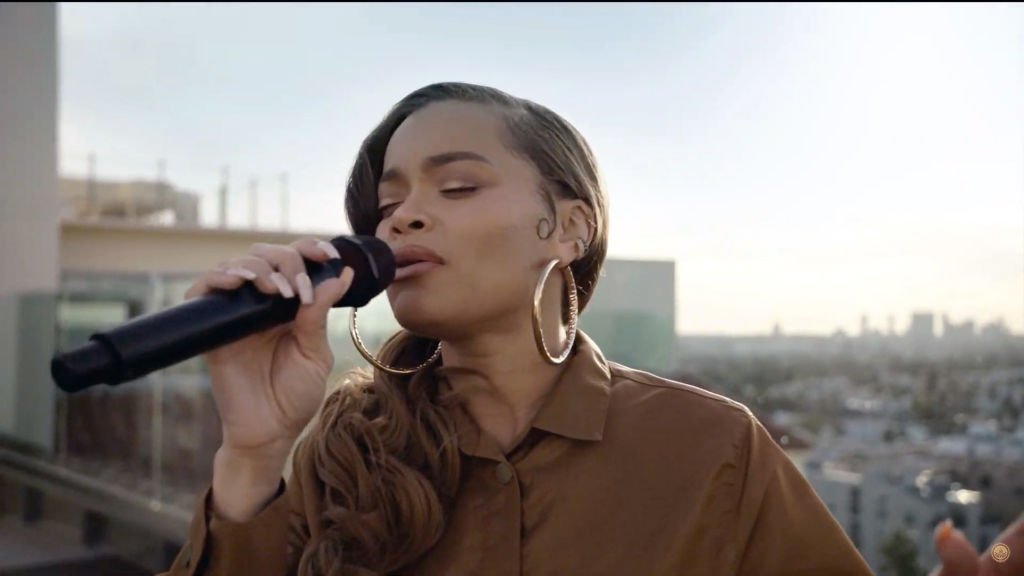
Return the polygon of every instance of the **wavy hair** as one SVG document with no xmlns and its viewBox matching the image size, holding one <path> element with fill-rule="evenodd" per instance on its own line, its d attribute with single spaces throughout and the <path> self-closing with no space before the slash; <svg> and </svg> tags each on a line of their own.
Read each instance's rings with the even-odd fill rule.
<svg viewBox="0 0 1024 576">
<path fill-rule="evenodd" d="M 454 392 L 441 393 L 431 366 L 411 376 L 397 376 L 361 368 L 346 374 L 343 385 L 329 395 L 309 435 L 323 504 L 320 535 L 306 545 L 299 562 L 300 576 L 348 576 L 392 573 L 416 562 L 441 538 L 457 495 L 460 476 L 460 458 L 454 422 L 448 410 L 459 401 Z M 576 279 L 580 311 L 584 309 L 592 295 L 607 252 L 607 199 L 591 148 L 571 124 L 547 108 L 490 87 L 452 82 L 433 84 L 414 91 L 395 105 L 362 143 L 348 180 L 345 201 L 347 217 L 354 234 L 374 235 L 380 220 L 377 191 L 387 146 L 394 132 L 408 116 L 438 101 L 464 101 L 492 106 L 504 117 L 503 141 L 511 152 L 529 160 L 541 176 L 541 194 L 550 212 L 549 230 L 554 231 L 555 198 L 582 199 L 593 212 L 594 222 L 587 254 L 570 265 Z M 383 344 L 378 356 L 385 364 L 407 366 L 424 362 L 432 352 L 437 342 L 402 330 Z"/>
</svg>

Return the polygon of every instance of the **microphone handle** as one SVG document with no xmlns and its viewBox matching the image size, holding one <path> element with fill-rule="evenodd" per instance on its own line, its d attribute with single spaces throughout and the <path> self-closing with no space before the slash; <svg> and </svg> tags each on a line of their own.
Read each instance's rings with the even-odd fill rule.
<svg viewBox="0 0 1024 576">
<path fill-rule="evenodd" d="M 109 341 L 120 354 L 122 369 L 120 376 L 122 381 L 132 380 L 264 330 L 294 320 L 300 304 L 299 297 L 285 298 L 279 294 L 273 295 L 263 294 L 252 282 L 246 282 L 238 290 L 219 290 L 184 303 L 176 307 L 138 318 L 104 334 L 97 334 L 94 338 Z M 306 260 L 306 269 L 314 287 L 324 280 L 337 276 L 342 270 L 341 260 L 336 260 L 323 264 Z"/>
<path fill-rule="evenodd" d="M 293 321 L 300 305 L 300 299 L 264 294 L 250 281 L 233 290 L 217 290 L 167 309 L 139 317 L 106 331 L 92 334 L 87 345 L 56 358 L 51 364 L 51 371 L 58 386 L 70 394 L 99 383 L 114 385 L 130 381 L 280 324 Z M 338 258 L 322 263 L 304 259 L 313 287 L 325 280 L 338 277 L 345 265 Z M 351 291 L 334 306 L 343 306 L 355 295 Z"/>
</svg>

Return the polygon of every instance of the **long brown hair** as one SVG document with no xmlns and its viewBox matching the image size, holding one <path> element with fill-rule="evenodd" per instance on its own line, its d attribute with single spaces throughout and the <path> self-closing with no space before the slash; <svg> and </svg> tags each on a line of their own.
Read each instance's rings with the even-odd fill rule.
<svg viewBox="0 0 1024 576">
<path fill-rule="evenodd" d="M 447 411 L 458 399 L 452 394 L 440 394 L 431 367 L 409 377 L 362 369 L 349 372 L 340 388 L 328 396 L 310 437 L 324 508 L 321 535 L 307 545 L 300 559 L 299 572 L 302 576 L 391 573 L 415 562 L 440 539 L 457 494 L 460 475 L 460 457 L 454 424 Z M 437 83 L 417 90 L 398 102 L 362 143 L 348 181 L 345 203 L 348 220 L 355 235 L 374 235 L 380 221 L 377 190 L 388 142 L 400 124 L 412 114 L 430 104 L 443 101 L 461 101 L 492 105 L 504 118 L 504 140 L 509 150 L 529 160 L 541 175 L 542 195 L 552 217 L 546 229 L 554 232 L 555 198 L 582 199 L 594 213 L 594 224 L 586 255 L 570 264 L 577 284 L 580 311 L 584 309 L 593 293 L 607 250 L 607 200 L 593 154 L 585 140 L 571 124 L 545 107 L 489 87 L 462 83 Z M 428 358 L 437 342 L 402 330 L 385 343 L 377 356 L 386 364 L 402 366 L 418 365 Z"/>
</svg>

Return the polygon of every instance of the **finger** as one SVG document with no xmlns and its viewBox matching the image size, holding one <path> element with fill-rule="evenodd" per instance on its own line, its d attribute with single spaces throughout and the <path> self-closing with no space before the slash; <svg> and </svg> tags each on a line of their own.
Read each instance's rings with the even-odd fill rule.
<svg viewBox="0 0 1024 576">
<path fill-rule="evenodd" d="M 339 257 L 337 250 L 330 244 L 314 237 L 305 237 L 287 245 L 256 243 L 250 247 L 250 253 L 265 259 L 277 270 L 283 274 L 300 298 L 303 304 L 309 305 L 313 303 L 314 295 L 311 282 L 306 270 L 306 264 L 305 259 L 318 262 L 323 262 L 332 258 Z"/>
<path fill-rule="evenodd" d="M 1024 574 L 1024 514 L 1001 533 L 981 555 L 979 563 L 981 569 L 979 573 L 983 576 L 1004 576 Z"/>
<path fill-rule="evenodd" d="M 934 546 L 941 562 L 941 567 L 932 571 L 931 576 L 979 576 L 978 557 L 977 551 L 967 540 L 963 533 L 953 527 L 952 521 L 946 520 L 936 526 L 933 537 Z"/>
<path fill-rule="evenodd" d="M 335 247 L 330 243 L 315 237 L 310 236 L 294 241 L 290 246 L 303 258 L 322 263 L 332 259 L 340 259 L 340 255 Z M 295 276 L 296 283 L 305 304 L 310 306 L 315 298 L 315 291 L 307 274 L 303 271 Z"/>
<path fill-rule="evenodd" d="M 215 267 L 204 272 L 185 292 L 184 299 L 189 300 L 209 293 L 216 289 L 234 289 L 241 285 L 247 280 L 252 280 L 256 278 L 256 274 L 248 269 L 237 267 L 231 267 L 228 261 L 224 261 Z"/>
<path fill-rule="evenodd" d="M 230 290 L 235 289 L 242 285 L 248 279 L 255 278 L 255 273 L 244 269 L 235 269 L 230 272 L 225 268 L 214 268 L 205 272 L 201 277 L 186 290 L 184 297 L 185 300 L 190 300 L 207 294 L 216 289 Z"/>
<path fill-rule="evenodd" d="M 340 255 L 335 247 L 328 242 L 311 236 L 298 239 L 289 245 L 297 250 L 306 258 L 319 262 L 323 262 L 330 259 L 340 259 Z"/>
<path fill-rule="evenodd" d="M 323 262 L 333 259 L 342 259 L 336 247 L 329 242 L 310 236 L 295 241 L 291 245 L 302 257 L 319 262 Z M 311 305 L 316 294 L 308 275 L 303 272 L 294 278 L 303 298 L 303 303 Z"/>
<path fill-rule="evenodd" d="M 230 271 L 234 269 L 241 269 L 250 271 L 257 276 L 250 280 L 260 292 L 270 295 L 280 294 L 286 298 L 291 298 L 295 296 L 294 288 L 282 274 L 274 269 L 271 263 L 261 257 L 255 256 L 244 256 L 227 261 L 226 268 Z"/>
<path fill-rule="evenodd" d="M 329 351 L 322 348 L 327 345 L 326 334 L 328 312 L 332 306 L 346 294 L 352 283 L 354 272 L 351 267 L 345 267 L 338 278 L 326 280 L 317 285 L 313 303 L 308 306 L 302 306 L 296 315 L 293 328 L 296 339 L 302 347 L 312 353 L 326 355 Z"/>
<path fill-rule="evenodd" d="M 298 293 L 305 304 L 312 301 L 312 295 L 302 290 L 303 283 L 298 277 L 306 275 L 306 267 L 302 256 L 293 246 L 262 243 L 255 243 L 250 246 L 250 254 L 261 258 L 268 262 L 279 275 L 270 278 L 281 287 L 282 281 L 289 286 L 287 290 L 282 288 L 282 294 Z"/>
</svg>

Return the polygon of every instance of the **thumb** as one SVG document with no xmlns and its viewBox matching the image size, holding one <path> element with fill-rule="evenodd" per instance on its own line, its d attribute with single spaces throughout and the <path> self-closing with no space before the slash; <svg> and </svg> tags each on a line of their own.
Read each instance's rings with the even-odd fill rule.
<svg viewBox="0 0 1024 576">
<path fill-rule="evenodd" d="M 312 354 L 323 355 L 329 352 L 326 334 L 328 312 L 347 292 L 351 285 L 355 273 L 351 267 L 345 267 L 338 278 L 333 278 L 320 282 L 315 288 L 313 302 L 308 305 L 300 305 L 294 321 L 293 330 L 294 335 L 300 347 Z"/>
<path fill-rule="evenodd" d="M 968 541 L 962 532 L 954 528 L 951 520 L 947 520 L 937 525 L 933 538 L 933 542 L 941 562 L 941 566 L 932 572 L 929 576 L 977 576 L 979 568 L 978 563 L 978 553 Z"/>
</svg>

